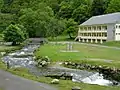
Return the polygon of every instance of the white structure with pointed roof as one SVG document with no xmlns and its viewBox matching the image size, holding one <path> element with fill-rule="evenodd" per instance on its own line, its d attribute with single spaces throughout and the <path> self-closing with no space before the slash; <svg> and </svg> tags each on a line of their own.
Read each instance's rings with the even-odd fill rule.
<svg viewBox="0 0 120 90">
<path fill-rule="evenodd" d="M 120 41 L 120 12 L 115 13 L 96 16 L 91 17 L 91 18 L 80 25 L 79 26 L 78 36 L 75 38 L 77 39 L 81 42 L 88 42 L 103 43 L 105 41 Z"/>
</svg>

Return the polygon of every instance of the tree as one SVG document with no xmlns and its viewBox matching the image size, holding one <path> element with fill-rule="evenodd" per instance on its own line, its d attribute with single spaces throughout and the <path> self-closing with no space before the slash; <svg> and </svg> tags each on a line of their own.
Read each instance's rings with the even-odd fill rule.
<svg viewBox="0 0 120 90">
<path fill-rule="evenodd" d="M 49 22 L 54 15 L 54 14 L 52 10 L 49 6 L 46 6 L 46 4 L 41 3 L 32 9 L 31 8 L 25 9 L 22 10 L 21 15 L 19 19 L 21 24 L 22 24 L 26 27 L 27 31 L 28 32 L 30 37 L 37 37 L 35 36 L 40 37 L 46 37 L 46 33 L 48 28 L 47 25 L 48 27 Z"/>
<path fill-rule="evenodd" d="M 91 9 L 92 15 L 92 16 L 101 15 L 103 14 L 105 10 L 104 5 L 104 0 L 93 0 Z"/>
<path fill-rule="evenodd" d="M 67 18 L 68 19 L 72 17 L 73 8 L 72 7 L 69 2 L 67 2 L 63 1 L 62 3 L 61 1 L 60 8 L 60 9 L 57 16 L 63 18 Z"/>
<path fill-rule="evenodd" d="M 16 20 L 16 16 L 11 14 L 6 14 L 0 13 L 0 32 L 4 31 L 5 30 L 7 26 L 11 24 L 11 22 L 15 22 Z"/>
<path fill-rule="evenodd" d="M 4 3 L 3 0 L 0 0 L 0 10 L 1 12 L 1 8 L 2 8 Z"/>
<path fill-rule="evenodd" d="M 77 29 L 76 28 L 77 23 L 72 19 L 70 19 L 66 21 L 66 27 L 65 34 L 66 32 L 69 36 L 71 40 L 73 37 L 71 36 L 75 34 Z"/>
<path fill-rule="evenodd" d="M 21 30 L 22 29 L 17 26 L 19 25 L 15 25 L 11 24 L 12 25 L 9 25 L 3 33 L 4 35 L 4 40 L 7 42 L 12 42 L 12 45 L 16 45 L 19 44 L 25 40 L 26 38 L 24 32 Z"/>
<path fill-rule="evenodd" d="M 91 15 L 90 14 L 90 7 L 87 5 L 82 5 L 80 6 L 73 11 L 72 17 L 77 23 L 78 21 L 78 24 L 82 23 L 88 19 Z"/>
<path fill-rule="evenodd" d="M 62 33 L 64 31 L 65 27 L 65 22 L 63 20 L 59 20 L 54 18 L 51 18 L 50 23 L 49 21 L 47 32 L 47 36 L 52 37 L 52 38 L 56 37 Z"/>
<path fill-rule="evenodd" d="M 111 0 L 109 4 L 108 5 L 108 9 L 107 7 L 106 13 L 109 13 L 120 12 L 120 7 L 119 9 L 120 5 L 120 0 Z"/>
</svg>

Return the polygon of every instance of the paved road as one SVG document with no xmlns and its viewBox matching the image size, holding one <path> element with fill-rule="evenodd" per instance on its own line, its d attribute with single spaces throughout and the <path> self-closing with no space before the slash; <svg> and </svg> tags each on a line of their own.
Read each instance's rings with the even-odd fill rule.
<svg viewBox="0 0 120 90">
<path fill-rule="evenodd" d="M 22 78 L 18 76 L 13 75 L 7 72 L 0 70 L 0 88 L 2 88 L 4 90 L 56 90 L 58 89 L 54 88 L 53 87 L 46 84 L 36 82 L 36 81 L 29 80 L 24 78 Z"/>
</svg>

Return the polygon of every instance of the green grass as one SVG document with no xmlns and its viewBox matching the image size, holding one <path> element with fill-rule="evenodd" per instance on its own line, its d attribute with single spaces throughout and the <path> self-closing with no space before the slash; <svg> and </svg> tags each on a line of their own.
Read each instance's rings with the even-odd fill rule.
<svg viewBox="0 0 120 90">
<path fill-rule="evenodd" d="M 7 46 L 3 45 L 1 46 L 0 47 L 0 52 L 9 51 L 14 51 L 12 50 L 20 49 L 20 46 Z"/>
<path fill-rule="evenodd" d="M 103 45 L 116 47 L 120 47 L 120 41 L 108 41 L 110 42 L 106 42 L 101 45 Z"/>
<path fill-rule="evenodd" d="M 74 41 L 75 37 L 72 39 L 70 39 L 68 35 L 64 35 L 62 36 L 58 36 L 55 38 L 53 38 L 49 37 L 48 40 L 51 41 Z"/>
<path fill-rule="evenodd" d="M 78 50 L 80 52 L 60 52 L 60 50 L 66 50 L 66 45 L 58 44 L 57 45 L 53 44 L 47 44 L 45 45 L 40 47 L 35 53 L 36 56 L 38 57 L 43 56 L 47 56 L 53 61 L 67 61 L 69 60 L 73 62 L 78 62 L 82 63 L 81 62 L 100 65 L 107 65 L 107 66 L 120 68 L 120 50 L 118 50 L 110 48 L 106 48 L 94 46 L 90 46 L 82 44 L 74 44 L 73 46 L 74 50 Z M 114 60 L 110 62 L 112 63 L 106 62 L 104 60 L 105 59 L 108 60 Z M 103 59 L 102 61 L 98 59 Z M 90 59 L 90 60 L 88 59 L 89 57 Z M 97 60 L 94 60 L 95 58 Z M 92 58 L 93 60 L 91 60 Z"/>
</svg>

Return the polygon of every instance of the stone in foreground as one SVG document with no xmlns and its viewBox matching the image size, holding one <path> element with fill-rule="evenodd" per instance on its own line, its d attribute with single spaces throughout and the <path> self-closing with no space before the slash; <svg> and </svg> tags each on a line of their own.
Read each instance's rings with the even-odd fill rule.
<svg viewBox="0 0 120 90">
<path fill-rule="evenodd" d="M 53 84 L 59 84 L 59 80 L 58 79 L 54 79 L 50 82 Z"/>
<path fill-rule="evenodd" d="M 71 89 L 73 90 L 82 90 L 80 87 L 76 86 Z"/>
</svg>

